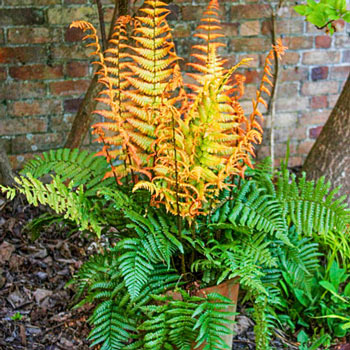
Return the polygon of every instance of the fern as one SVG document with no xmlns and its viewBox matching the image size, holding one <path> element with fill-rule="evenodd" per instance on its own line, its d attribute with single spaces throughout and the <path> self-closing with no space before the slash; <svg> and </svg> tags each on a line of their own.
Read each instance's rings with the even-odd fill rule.
<svg viewBox="0 0 350 350">
<path fill-rule="evenodd" d="M 204 344 L 204 350 L 225 349 L 230 349 L 230 347 L 224 342 L 220 336 L 223 335 L 232 334 L 228 326 L 230 322 L 228 317 L 234 315 L 234 313 L 226 311 L 221 311 L 228 308 L 232 303 L 230 300 L 216 293 L 212 293 L 207 296 L 207 300 L 199 305 L 194 312 L 192 317 L 198 317 L 197 321 L 194 327 L 194 330 L 198 329 L 199 333 L 196 340 L 197 344 L 197 347 Z"/>
<path fill-rule="evenodd" d="M 16 184 L 16 188 L 12 189 L 1 187 L 2 191 L 6 193 L 8 199 L 12 199 L 16 192 L 17 192 L 25 195 L 29 203 L 37 206 L 40 204 L 47 205 L 51 208 L 58 214 L 63 214 L 64 218 L 75 222 L 80 229 L 94 232 L 99 236 L 101 232 L 104 220 L 93 211 L 93 204 L 85 195 L 81 184 L 76 191 L 73 191 L 73 185 L 71 181 L 66 187 L 59 176 L 55 176 L 52 178 L 52 182 L 48 184 L 44 184 L 40 181 L 36 179 L 28 172 L 27 177 L 19 177 L 15 179 Z"/>
<path fill-rule="evenodd" d="M 77 149 L 60 149 L 58 150 L 52 150 L 43 154 L 27 162 L 21 172 L 22 175 L 26 175 L 29 173 L 36 179 L 48 174 L 55 174 L 59 176 L 62 182 L 69 180 L 72 182 L 72 186 L 75 187 L 82 185 L 86 188 L 85 194 L 88 196 L 95 195 L 97 190 L 103 186 L 110 186 L 113 179 L 103 180 L 105 175 L 109 168 L 109 166 L 104 157 L 98 157 L 86 151 L 80 151 Z"/>
<path fill-rule="evenodd" d="M 92 346 L 102 343 L 101 349 L 108 350 L 117 350 L 122 349 L 128 342 L 130 338 L 129 332 L 132 332 L 136 330 L 135 325 L 132 319 L 126 317 L 123 308 L 120 307 L 120 303 L 118 303 L 114 300 L 110 299 L 102 302 L 94 311 L 93 315 L 90 317 L 89 322 L 93 324 L 94 328 L 89 335 L 88 339 L 92 340 Z"/>
<path fill-rule="evenodd" d="M 296 226 L 297 230 L 304 232 L 307 236 L 315 232 L 322 233 L 326 233 L 333 230 L 340 232 L 345 232 L 349 223 L 349 210 L 345 201 L 346 196 L 335 198 L 340 189 L 330 190 L 330 183 L 326 183 L 324 178 L 320 178 L 315 184 L 313 181 L 307 181 L 304 173 L 298 183 L 294 175 L 290 177 L 289 173 L 286 169 L 278 180 L 276 190 L 276 197 L 280 202 L 283 209 L 284 215 L 288 215 Z"/>
</svg>

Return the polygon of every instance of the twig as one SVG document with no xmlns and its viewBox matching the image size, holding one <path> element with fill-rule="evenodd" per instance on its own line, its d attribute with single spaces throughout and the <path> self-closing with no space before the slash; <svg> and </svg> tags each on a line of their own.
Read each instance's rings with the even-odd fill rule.
<svg viewBox="0 0 350 350">
<path fill-rule="evenodd" d="M 269 145 L 270 151 L 271 163 L 272 169 L 274 168 L 275 154 L 275 145 L 274 141 L 275 135 L 274 130 L 275 132 L 275 125 L 276 103 L 276 96 L 278 88 L 279 82 L 279 60 L 276 51 L 274 51 L 274 68 L 273 85 L 272 89 L 269 103 L 268 108 L 268 113 L 270 116 L 269 120 L 270 134 L 270 147 Z M 276 19 L 278 10 L 280 9 L 282 5 L 284 0 L 280 0 L 276 8 L 272 10 L 271 17 L 271 40 L 273 45 L 276 45 L 276 36 L 277 30 Z"/>
<path fill-rule="evenodd" d="M 100 28 L 101 32 L 102 44 L 102 48 L 104 52 L 107 48 L 107 39 L 106 35 L 104 18 L 102 5 L 101 0 L 96 0 L 96 2 L 98 13 Z M 113 27 L 114 22 L 111 23 L 112 27 Z"/>
</svg>

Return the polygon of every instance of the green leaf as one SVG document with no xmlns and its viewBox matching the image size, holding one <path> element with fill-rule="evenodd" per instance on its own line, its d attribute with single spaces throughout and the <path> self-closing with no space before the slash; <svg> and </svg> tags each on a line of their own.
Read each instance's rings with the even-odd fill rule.
<svg viewBox="0 0 350 350">
<path fill-rule="evenodd" d="M 304 344 L 308 342 L 309 338 L 307 334 L 302 330 L 301 330 L 298 335 L 297 338 L 298 342 L 301 342 L 299 343 Z"/>
<path fill-rule="evenodd" d="M 295 295 L 297 299 L 303 306 L 308 307 L 310 302 L 309 299 L 308 299 L 303 291 L 299 289 L 295 289 Z"/>
<path fill-rule="evenodd" d="M 298 5 L 294 7 L 294 10 L 298 13 L 303 16 L 306 16 L 309 12 L 309 7 L 306 5 Z"/>
<path fill-rule="evenodd" d="M 345 288 L 343 293 L 345 296 L 350 297 L 350 283 L 348 283 Z"/>
<path fill-rule="evenodd" d="M 344 21 L 349 23 L 350 21 L 350 11 L 347 11 L 342 17 Z"/>
<path fill-rule="evenodd" d="M 326 281 L 320 281 L 319 284 L 324 288 L 329 291 L 333 293 L 336 293 L 337 295 L 337 291 L 334 286 L 330 282 Z"/>
</svg>

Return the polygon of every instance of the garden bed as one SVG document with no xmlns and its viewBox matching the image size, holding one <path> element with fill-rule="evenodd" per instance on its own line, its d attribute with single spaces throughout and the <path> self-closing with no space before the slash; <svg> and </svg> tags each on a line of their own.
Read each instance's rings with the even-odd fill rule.
<svg viewBox="0 0 350 350">
<path fill-rule="evenodd" d="M 72 310 L 70 307 L 74 293 L 72 289 L 64 287 L 85 258 L 85 252 L 80 235 L 74 235 L 68 239 L 51 227 L 41 234 L 39 239 L 33 242 L 23 230 L 27 222 L 41 213 L 39 209 L 26 205 L 18 198 L 13 202 L 7 204 L 0 198 L 0 328 L 0 349 L 52 350 L 69 349 L 85 350 L 89 348 L 86 340 L 89 330 L 86 320 L 87 309 Z"/>
<path fill-rule="evenodd" d="M 86 339 L 89 333 L 90 329 L 86 320 L 91 310 L 87 307 L 72 310 L 74 291 L 71 287 L 65 288 L 66 284 L 85 260 L 90 251 L 86 252 L 88 242 L 81 237 L 81 233 L 76 233 L 68 237 L 65 231 L 53 226 L 49 227 L 41 233 L 39 238 L 33 241 L 24 226 L 33 219 L 42 214 L 41 210 L 28 205 L 22 198 L 17 198 L 11 202 L 6 202 L 0 196 L 0 332 L 0 349 L 9 350 L 15 349 L 36 350 L 85 350 L 89 349 L 89 343 Z M 255 349 L 253 323 L 245 314 L 244 310 L 239 307 L 240 314 L 237 318 L 236 330 L 238 334 L 234 336 L 233 350 L 250 350 Z M 298 349 L 297 343 L 285 338 L 281 332 L 272 343 L 276 350 L 289 349 Z M 350 350 L 343 346 L 334 349 Z"/>
</svg>

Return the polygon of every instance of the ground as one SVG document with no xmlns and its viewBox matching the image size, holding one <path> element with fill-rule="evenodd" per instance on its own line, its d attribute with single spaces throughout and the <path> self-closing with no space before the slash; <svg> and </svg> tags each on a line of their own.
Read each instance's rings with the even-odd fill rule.
<svg viewBox="0 0 350 350">
<path fill-rule="evenodd" d="M 40 237 L 36 241 L 31 240 L 30 235 L 24 228 L 28 221 L 40 214 L 40 210 L 29 206 L 21 199 L 17 198 L 15 202 L 7 203 L 0 196 L 0 350 L 21 349 L 32 350 L 56 350 L 67 349 L 82 350 L 89 349 L 86 339 L 90 329 L 85 321 L 89 312 L 85 309 L 75 310 L 71 309 L 74 293 L 72 287 L 65 288 L 66 283 L 71 279 L 74 273 L 86 257 L 83 238 L 77 233 L 69 238 L 63 233 L 52 227 L 40 233 Z M 16 316 L 19 320 L 13 320 Z"/>
</svg>

